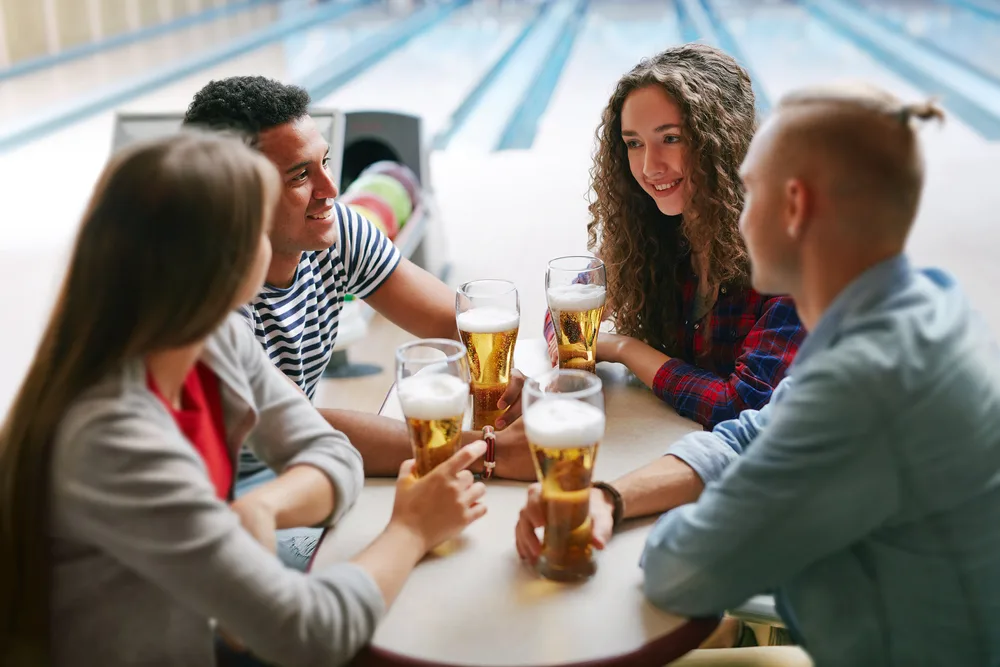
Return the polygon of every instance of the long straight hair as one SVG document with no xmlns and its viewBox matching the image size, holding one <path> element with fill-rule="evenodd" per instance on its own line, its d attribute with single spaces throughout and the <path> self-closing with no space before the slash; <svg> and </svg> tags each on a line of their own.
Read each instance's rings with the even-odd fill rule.
<svg viewBox="0 0 1000 667">
<path fill-rule="evenodd" d="M 32 364 L 0 432 L 0 664 L 47 664 L 49 660 L 50 587 L 51 575 L 49 522 L 50 466 L 54 436 L 69 405 L 88 388 L 129 361 L 153 352 L 189 345 L 207 337 L 235 306 L 257 253 L 280 187 L 279 175 L 269 161 L 234 138 L 186 133 L 134 146 L 113 157 L 100 178 L 83 219 L 62 287 Z"/>
</svg>

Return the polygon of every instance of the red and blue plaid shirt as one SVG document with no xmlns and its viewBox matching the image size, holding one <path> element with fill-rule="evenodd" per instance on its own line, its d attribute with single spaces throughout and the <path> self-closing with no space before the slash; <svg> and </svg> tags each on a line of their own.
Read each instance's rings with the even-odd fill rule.
<svg viewBox="0 0 1000 667">
<path fill-rule="evenodd" d="M 697 278 L 689 272 L 683 278 L 678 303 L 678 330 L 676 334 L 681 356 L 669 359 L 656 373 L 653 386 L 654 393 L 684 417 L 691 419 L 710 429 L 720 422 L 734 418 L 744 409 L 759 409 L 768 403 L 773 390 L 784 376 L 805 336 L 805 332 L 791 297 L 766 297 L 750 288 L 720 287 L 718 297 L 712 309 L 698 321 L 692 321 L 697 291 Z M 546 313 L 544 333 L 551 349 L 555 344 L 551 317 Z M 703 331 L 705 326 L 711 328 L 707 337 Z"/>
</svg>

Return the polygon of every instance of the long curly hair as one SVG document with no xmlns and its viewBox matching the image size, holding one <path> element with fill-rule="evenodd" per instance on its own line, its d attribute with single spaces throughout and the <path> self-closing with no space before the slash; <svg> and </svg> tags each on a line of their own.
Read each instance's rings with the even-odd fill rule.
<svg viewBox="0 0 1000 667">
<path fill-rule="evenodd" d="M 671 48 L 641 62 L 621 78 L 603 114 L 597 133 L 597 147 L 591 173 L 592 198 L 588 248 L 605 262 L 608 282 L 608 310 L 618 332 L 637 338 L 673 356 L 677 356 L 675 331 L 678 317 L 678 268 L 693 253 L 707 258 L 708 285 L 717 287 L 725 283 L 741 289 L 749 283 L 749 258 L 737 226 L 743 203 L 743 191 L 738 172 L 756 128 L 755 98 L 748 73 L 730 55 L 706 45 L 688 44 Z M 650 86 L 660 86 L 681 109 L 683 139 L 687 147 L 686 174 L 692 195 L 682 216 L 665 216 L 630 173 L 627 148 L 621 136 L 621 112 L 629 93 Z"/>
</svg>

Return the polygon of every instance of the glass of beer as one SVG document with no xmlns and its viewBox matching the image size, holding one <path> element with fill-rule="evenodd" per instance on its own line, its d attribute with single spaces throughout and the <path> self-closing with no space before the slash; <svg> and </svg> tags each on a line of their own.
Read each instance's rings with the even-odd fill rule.
<svg viewBox="0 0 1000 667">
<path fill-rule="evenodd" d="M 606 298 L 606 271 L 603 262 L 593 257 L 585 256 L 568 256 L 550 260 L 546 274 L 546 297 L 555 333 L 558 350 L 558 368 L 563 369 L 578 369 L 594 373 L 596 369 L 596 347 L 599 328 L 602 320 Z"/>
<path fill-rule="evenodd" d="M 519 297 L 515 285 L 509 281 L 488 279 L 469 282 L 458 287 L 456 299 L 457 327 L 468 354 L 472 382 L 473 404 L 473 430 L 481 430 L 485 425 L 493 426 L 506 410 L 497 409 L 497 403 L 507 389 L 513 367 L 513 355 L 519 327 Z"/>
<path fill-rule="evenodd" d="M 578 581 L 592 576 L 597 569 L 592 554 L 592 529 L 589 511 L 592 474 L 599 444 L 605 433 L 605 416 L 602 383 L 597 375 L 586 371 L 555 369 L 535 378 L 528 379 L 522 393 L 524 425 L 541 488 L 542 499 L 546 518 L 542 552 L 538 565 L 540 575 L 555 581 Z"/>
<path fill-rule="evenodd" d="M 408 429 L 415 462 L 414 475 L 419 478 L 425 475 L 456 453 L 461 448 L 461 436 L 470 393 L 470 377 L 466 350 L 459 342 L 445 339 L 425 339 L 406 343 L 398 348 L 396 354 L 396 370 L 397 392 Z"/>
</svg>

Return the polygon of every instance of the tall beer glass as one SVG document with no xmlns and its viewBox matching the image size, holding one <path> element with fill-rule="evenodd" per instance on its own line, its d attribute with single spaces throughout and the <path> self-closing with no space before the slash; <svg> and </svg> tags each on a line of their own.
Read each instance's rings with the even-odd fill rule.
<svg viewBox="0 0 1000 667">
<path fill-rule="evenodd" d="M 458 289 L 456 299 L 456 316 L 459 333 L 467 351 L 472 381 L 473 405 L 473 429 L 479 430 L 488 425 L 493 426 L 506 410 L 497 409 L 497 403 L 507 389 L 513 365 L 513 354 L 519 327 L 519 298 L 515 284 L 504 280 L 478 280 L 463 284 Z"/>
<path fill-rule="evenodd" d="M 465 347 L 456 341 L 444 339 L 425 339 L 404 344 L 397 349 L 396 356 L 397 392 L 408 429 L 415 462 L 414 475 L 421 478 L 449 458 L 460 449 L 463 424 L 469 401 L 470 375 Z"/>
<path fill-rule="evenodd" d="M 569 256 L 550 260 L 546 274 L 546 296 L 558 348 L 558 366 L 562 369 L 576 369 L 595 372 L 597 339 L 606 300 L 606 271 L 603 262 L 590 256 Z"/>
<path fill-rule="evenodd" d="M 542 552 L 538 565 L 541 576 L 558 581 L 576 581 L 592 576 L 597 569 L 592 554 L 592 529 L 589 511 L 592 474 L 599 444 L 605 433 L 605 416 L 602 383 L 597 375 L 586 371 L 555 369 L 526 382 L 522 393 L 524 426 L 540 483 L 546 518 Z"/>
</svg>

